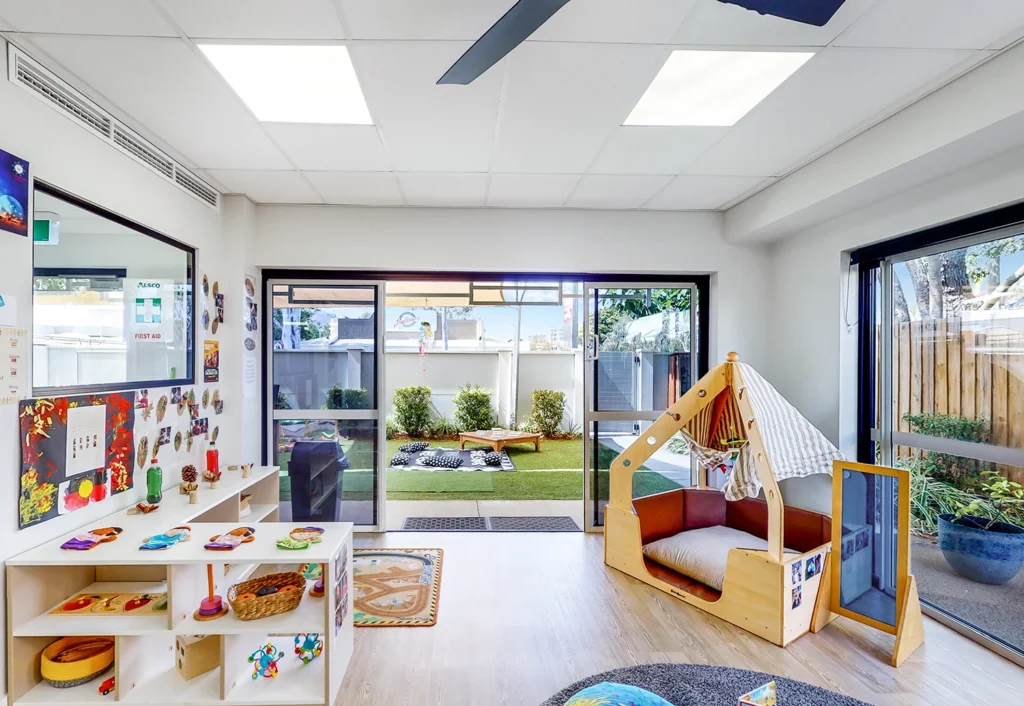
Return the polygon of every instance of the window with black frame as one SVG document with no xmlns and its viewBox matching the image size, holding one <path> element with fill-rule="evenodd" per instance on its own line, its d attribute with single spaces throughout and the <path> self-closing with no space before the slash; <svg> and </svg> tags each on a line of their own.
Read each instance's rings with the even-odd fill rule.
<svg viewBox="0 0 1024 706">
<path fill-rule="evenodd" d="M 910 469 L 912 482 L 912 570 L 928 612 L 1006 654 L 1024 660 L 1024 571 L 1024 398 L 1024 225 L 1016 225 L 950 238 L 948 226 L 932 234 L 942 242 L 928 243 L 929 233 L 852 253 L 860 269 L 860 459 Z"/>
<path fill-rule="evenodd" d="M 36 396 L 131 389 L 169 383 L 193 383 L 192 318 L 194 251 L 170 239 L 38 182 L 34 194 L 33 239 L 33 385 Z"/>
</svg>

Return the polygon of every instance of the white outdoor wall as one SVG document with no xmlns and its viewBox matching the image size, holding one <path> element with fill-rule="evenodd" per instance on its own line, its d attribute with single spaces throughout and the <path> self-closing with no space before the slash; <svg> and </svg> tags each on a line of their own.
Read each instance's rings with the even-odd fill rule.
<svg viewBox="0 0 1024 706">
<path fill-rule="evenodd" d="M 210 420 L 221 427 L 222 458 L 236 460 L 243 451 L 241 419 L 246 419 L 247 447 L 258 449 L 258 399 L 253 399 L 250 412 L 241 416 L 243 401 L 234 387 L 239 377 L 242 283 L 240 273 L 248 261 L 239 245 L 253 226 L 251 209 L 233 222 L 226 235 L 222 234 L 221 215 L 173 186 L 6 80 L 6 46 L 0 41 L 0 147 L 29 161 L 33 176 L 176 239 L 198 248 L 198 264 L 215 280 L 220 280 L 226 294 L 227 320 L 217 337 L 221 342 L 221 387 L 226 413 Z M 137 492 L 125 493 L 107 501 L 24 530 L 17 530 L 17 496 L 11 491 L 0 505 L 0 560 L 22 552 L 138 500 Z M 17 326 L 31 330 L 31 279 L 33 258 L 31 240 L 0 232 L 0 295 L 17 301 Z M 0 407 L 0 474 L 12 490 L 20 473 L 20 452 L 16 405 Z M 201 382 L 202 334 L 198 336 L 196 367 Z M 0 593 L 5 593 L 4 571 L 0 571 Z M 235 208 L 229 198 L 224 205 L 226 215 Z M 0 702 L 6 692 L 5 674 L 0 689 Z M 0 663 L 4 663 L 5 647 L 0 646 Z M 4 617 L 0 614 L 0 630 L 6 630 Z M 143 492 L 144 482 L 135 486 Z M 244 212 L 244 203 L 236 207 Z"/>
<path fill-rule="evenodd" d="M 492 403 L 497 403 L 498 369 L 498 352 L 457 352 L 431 351 L 422 360 L 416 352 L 388 352 L 385 357 L 385 410 L 388 415 L 393 413 L 394 392 L 396 388 L 425 385 L 431 388 L 433 401 L 438 413 L 453 420 L 454 407 L 452 399 L 460 387 L 468 383 L 476 384 L 492 391 Z"/>
<path fill-rule="evenodd" d="M 1024 197 L 1024 151 L 1018 150 L 892 197 L 874 205 L 793 236 L 777 244 L 772 251 L 773 288 L 770 307 L 774 346 L 764 373 L 776 388 L 850 457 L 855 454 L 856 428 L 857 331 L 856 272 L 849 273 L 847 252 L 858 247 L 1011 203 Z M 784 486 L 787 500 L 803 506 L 829 508 L 827 479 L 821 477 Z"/>
<path fill-rule="evenodd" d="M 532 352 L 520 354 L 520 379 L 518 391 L 518 419 L 524 419 L 531 413 L 533 391 L 539 389 L 562 391 L 566 398 L 566 407 L 563 421 L 564 425 L 582 425 L 582 418 L 576 419 L 574 404 L 576 397 L 574 384 L 578 376 L 573 367 L 577 364 L 582 365 L 582 358 L 571 352 L 555 353 Z"/>
<path fill-rule="evenodd" d="M 332 206 L 258 206 L 254 261 L 261 267 L 353 270 L 458 271 L 651 274 L 674 276 L 698 273 L 712 273 L 711 360 L 718 361 L 730 350 L 739 351 L 743 359 L 757 366 L 767 360 L 769 307 L 768 297 L 770 260 L 762 247 L 732 245 L 722 238 L 722 214 L 617 211 L 476 209 L 365 208 Z"/>
</svg>

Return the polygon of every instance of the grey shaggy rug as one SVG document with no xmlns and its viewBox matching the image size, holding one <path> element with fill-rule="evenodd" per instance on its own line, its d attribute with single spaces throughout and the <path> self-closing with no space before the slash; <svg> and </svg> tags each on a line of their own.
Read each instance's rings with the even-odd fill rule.
<svg viewBox="0 0 1024 706">
<path fill-rule="evenodd" d="M 592 676 L 568 687 L 546 701 L 540 706 L 563 706 L 572 695 L 584 688 L 605 681 L 640 687 L 660 696 L 675 706 L 736 706 L 740 696 L 770 681 L 775 681 L 777 685 L 778 706 L 871 706 L 865 702 L 801 682 L 753 671 L 724 667 L 684 664 L 652 664 L 619 669 Z"/>
</svg>

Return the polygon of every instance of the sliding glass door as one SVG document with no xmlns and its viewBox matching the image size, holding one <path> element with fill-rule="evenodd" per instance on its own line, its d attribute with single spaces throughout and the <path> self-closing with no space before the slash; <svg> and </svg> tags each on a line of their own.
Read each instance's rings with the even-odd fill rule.
<svg viewBox="0 0 1024 706">
<path fill-rule="evenodd" d="M 584 285 L 586 308 L 584 339 L 586 347 L 584 440 L 586 473 L 585 515 L 588 530 L 603 525 L 604 508 L 609 498 L 609 471 L 610 463 L 696 381 L 698 367 L 697 286 L 684 284 L 601 283 Z M 680 438 L 657 450 L 634 477 L 634 497 L 640 497 L 693 484 L 693 467 L 685 443 Z"/>
<path fill-rule="evenodd" d="M 1024 573 L 998 587 L 954 568 L 939 542 L 939 515 L 970 507 L 970 513 L 1024 526 L 1024 503 L 994 503 L 991 489 L 996 482 L 1024 482 L 1024 236 L 1018 227 L 892 256 L 861 270 L 861 458 L 910 469 L 912 476 L 913 572 L 929 613 L 978 636 L 991 646 L 1024 659 Z M 875 567 L 884 576 L 886 567 Z"/>
<path fill-rule="evenodd" d="M 383 481 L 379 474 L 378 456 L 384 448 L 382 419 L 379 410 L 383 387 L 382 340 L 383 282 L 270 280 L 266 289 L 273 324 L 268 327 L 268 408 L 272 410 L 267 437 L 270 463 L 281 467 L 282 521 L 349 521 L 367 530 L 383 527 Z"/>
</svg>

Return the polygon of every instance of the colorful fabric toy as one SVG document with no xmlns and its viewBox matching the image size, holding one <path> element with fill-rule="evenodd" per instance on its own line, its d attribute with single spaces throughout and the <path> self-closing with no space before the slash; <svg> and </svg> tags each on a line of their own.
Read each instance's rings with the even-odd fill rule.
<svg viewBox="0 0 1024 706">
<path fill-rule="evenodd" d="M 255 528 L 251 527 L 238 527 L 230 532 L 219 536 L 212 537 L 208 543 L 204 545 L 207 550 L 222 551 L 232 550 L 241 544 L 254 541 Z"/>
<path fill-rule="evenodd" d="M 105 527 L 91 530 L 87 533 L 73 537 L 62 544 L 60 549 L 84 551 L 92 549 L 100 544 L 116 540 L 118 535 L 123 531 L 120 527 Z"/>
<path fill-rule="evenodd" d="M 148 550 L 152 551 L 161 550 L 165 550 L 172 546 L 179 543 L 189 541 L 191 534 L 191 527 L 184 525 L 173 528 L 166 533 L 155 535 L 144 540 L 144 544 L 140 545 L 140 550 Z"/>
</svg>

